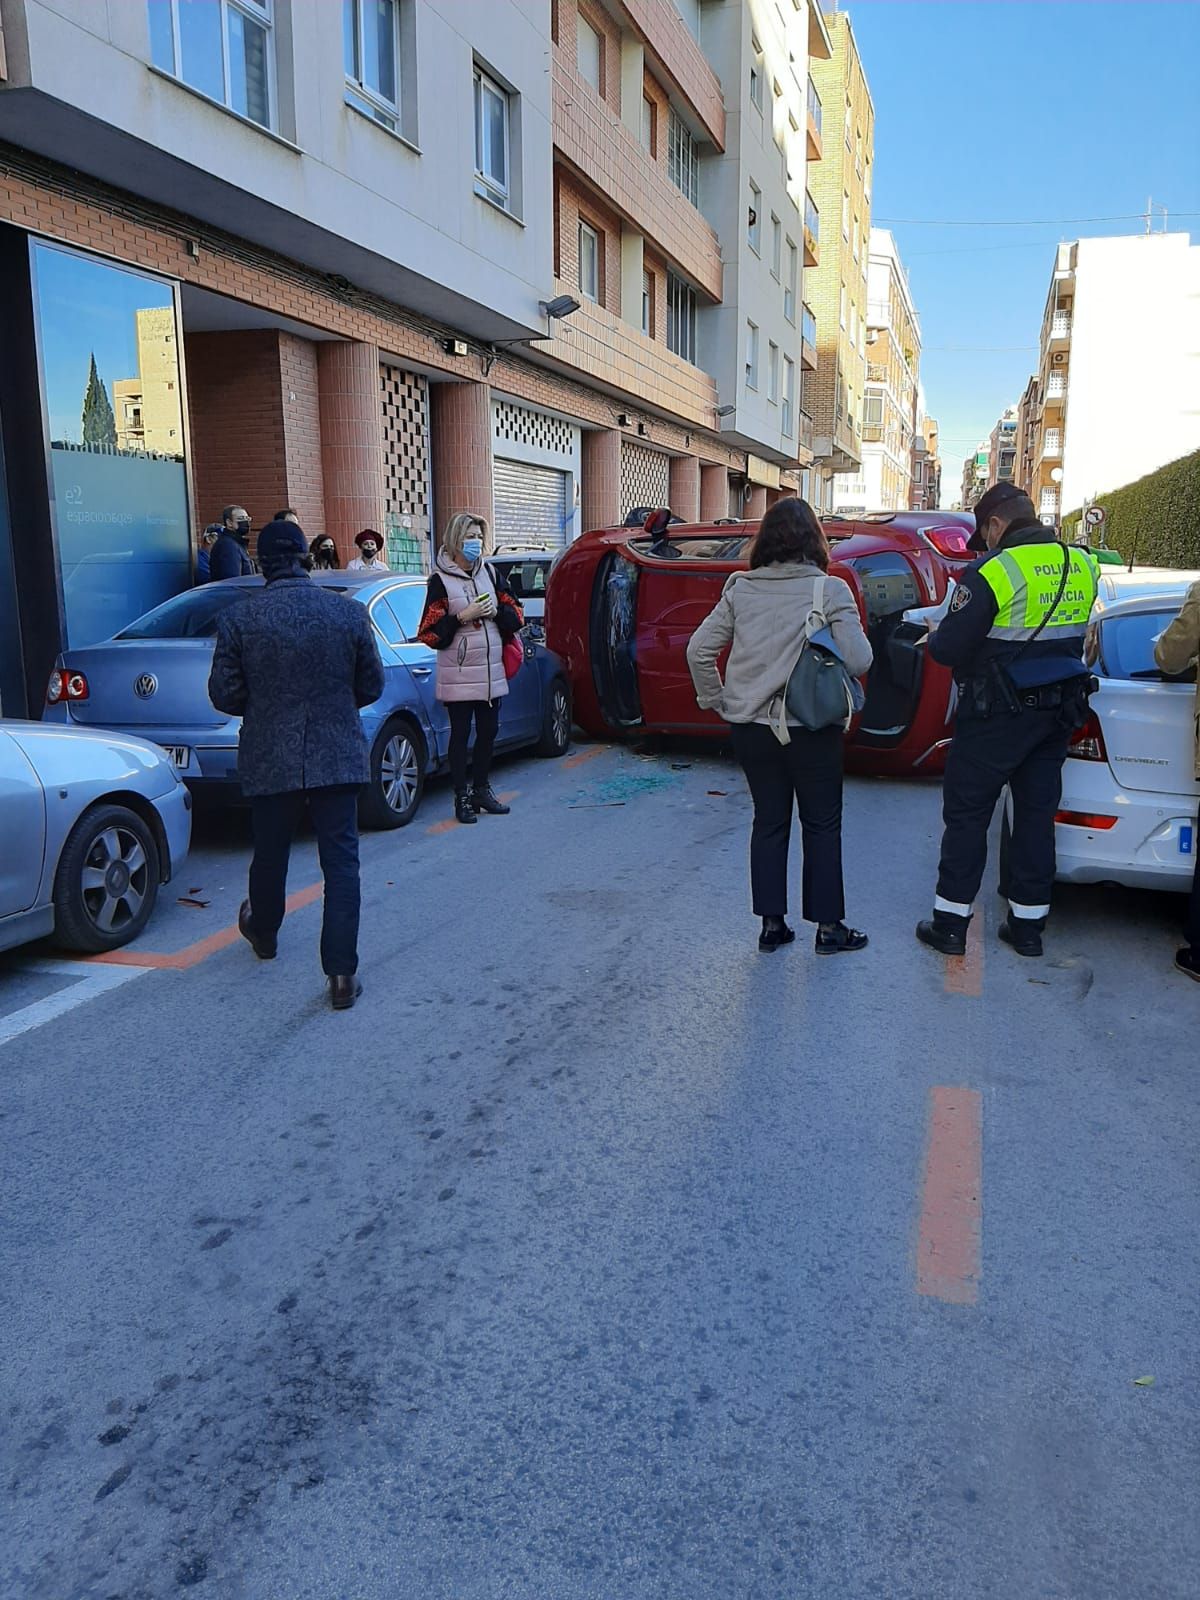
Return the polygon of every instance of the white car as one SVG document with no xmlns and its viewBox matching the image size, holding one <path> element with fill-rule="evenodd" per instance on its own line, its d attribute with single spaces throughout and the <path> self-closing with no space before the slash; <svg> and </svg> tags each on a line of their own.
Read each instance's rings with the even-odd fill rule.
<svg viewBox="0 0 1200 1600">
<path fill-rule="evenodd" d="M 1200 783 L 1194 777 L 1193 728 L 1196 689 L 1194 672 L 1184 681 L 1165 678 L 1154 662 L 1154 643 L 1178 612 L 1188 589 L 1200 574 L 1166 569 L 1147 569 L 1131 572 L 1102 570 L 1099 596 L 1089 628 L 1087 654 L 1101 687 L 1092 698 L 1088 723 L 1074 736 L 1064 768 L 1062 799 L 1056 822 L 1058 880 L 1184 891 L 1190 889 L 1196 861 Z"/>
<path fill-rule="evenodd" d="M 141 933 L 154 909 L 159 887 L 181 869 L 189 850 L 192 803 L 164 750 L 146 740 L 101 730 L 6 720 L 0 723 L 0 950 L 48 935 L 67 948 L 89 952 L 112 951 Z"/>
</svg>

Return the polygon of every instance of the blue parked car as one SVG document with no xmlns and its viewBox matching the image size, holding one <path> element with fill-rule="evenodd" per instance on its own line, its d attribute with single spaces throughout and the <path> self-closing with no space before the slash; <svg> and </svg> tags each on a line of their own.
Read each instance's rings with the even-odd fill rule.
<svg viewBox="0 0 1200 1600">
<path fill-rule="evenodd" d="M 240 719 L 216 711 L 208 700 L 207 685 L 218 618 L 227 606 L 251 603 L 263 580 L 256 577 L 210 583 L 174 597 L 133 622 L 110 640 L 62 653 L 50 681 L 44 718 L 127 732 L 153 741 L 166 751 L 181 779 L 191 788 L 224 786 L 236 794 Z M 427 777 L 446 767 L 449 719 L 434 695 L 435 652 L 416 640 L 426 589 L 424 579 L 401 576 L 359 578 L 348 572 L 325 572 L 311 579 L 368 608 L 385 669 L 386 687 L 381 699 L 361 712 L 371 751 L 371 779 L 363 792 L 359 813 L 365 827 L 403 827 L 417 814 Z M 526 640 L 525 661 L 502 701 L 497 749 L 534 748 L 538 754 L 558 758 L 569 748 L 572 723 L 570 690 L 561 661 L 543 646 Z"/>
</svg>

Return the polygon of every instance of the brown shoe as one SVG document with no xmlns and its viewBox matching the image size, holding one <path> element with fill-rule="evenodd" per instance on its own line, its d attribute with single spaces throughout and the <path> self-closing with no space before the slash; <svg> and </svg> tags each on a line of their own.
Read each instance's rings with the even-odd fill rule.
<svg viewBox="0 0 1200 1600">
<path fill-rule="evenodd" d="M 255 930 L 251 914 L 249 900 L 244 900 L 240 907 L 238 917 L 238 930 L 251 946 L 256 956 L 261 960 L 271 960 L 277 956 L 277 945 L 275 940 L 268 941 L 260 936 Z"/>
<path fill-rule="evenodd" d="M 331 976 L 329 981 L 332 1009 L 342 1010 L 352 1008 L 363 989 L 361 981 L 355 976 Z"/>
</svg>

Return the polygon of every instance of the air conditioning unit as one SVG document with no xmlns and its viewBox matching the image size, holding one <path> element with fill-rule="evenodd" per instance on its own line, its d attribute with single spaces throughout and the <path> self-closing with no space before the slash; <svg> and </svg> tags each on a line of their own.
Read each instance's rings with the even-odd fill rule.
<svg viewBox="0 0 1200 1600">
<path fill-rule="evenodd" d="M 1068 357 L 1066 352 L 1057 352 L 1052 354 L 1052 365 L 1066 365 Z"/>
</svg>

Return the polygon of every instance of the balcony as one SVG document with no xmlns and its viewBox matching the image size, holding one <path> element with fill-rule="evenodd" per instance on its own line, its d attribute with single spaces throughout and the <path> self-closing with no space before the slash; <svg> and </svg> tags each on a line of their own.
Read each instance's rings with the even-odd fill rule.
<svg viewBox="0 0 1200 1600">
<path fill-rule="evenodd" d="M 1060 311 L 1054 314 L 1051 322 L 1049 338 L 1051 345 L 1067 343 L 1071 338 L 1072 317 L 1070 312 Z"/>
<path fill-rule="evenodd" d="M 806 189 L 803 227 L 804 243 L 804 265 L 810 267 L 819 266 L 819 211 L 810 194 Z"/>
<path fill-rule="evenodd" d="M 802 304 L 801 342 L 801 363 L 806 370 L 815 371 L 818 364 L 817 341 L 817 328 L 814 314 L 807 304 Z"/>
<path fill-rule="evenodd" d="M 1062 454 L 1062 433 L 1060 429 L 1047 429 L 1043 435 L 1042 456 L 1059 458 Z"/>
<path fill-rule="evenodd" d="M 822 158 L 823 145 L 822 140 L 822 108 L 820 99 L 813 80 L 809 76 L 807 86 L 807 155 L 809 160 L 817 161 Z"/>
<path fill-rule="evenodd" d="M 877 383 L 886 384 L 888 380 L 888 371 L 886 363 L 868 362 L 867 367 L 867 381 Z"/>
<path fill-rule="evenodd" d="M 801 452 L 807 452 L 810 461 L 814 452 L 815 434 L 815 427 L 813 419 L 807 412 L 801 409 L 799 413 L 799 445 Z"/>
<path fill-rule="evenodd" d="M 882 442 L 884 435 L 883 423 L 864 423 L 862 430 L 862 438 L 865 443 L 877 443 Z"/>
</svg>

